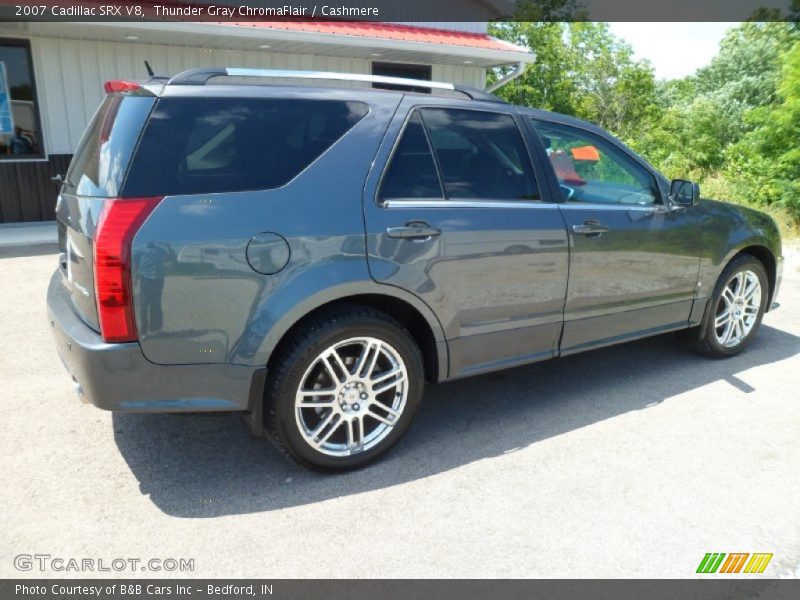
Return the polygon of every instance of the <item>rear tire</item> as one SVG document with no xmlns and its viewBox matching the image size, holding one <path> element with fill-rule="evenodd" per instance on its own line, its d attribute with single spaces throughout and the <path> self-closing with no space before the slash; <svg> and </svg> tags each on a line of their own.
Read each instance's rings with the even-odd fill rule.
<svg viewBox="0 0 800 600">
<path fill-rule="evenodd" d="M 278 448 L 302 466 L 318 471 L 335 472 L 359 468 L 383 455 L 402 437 L 419 405 L 424 385 L 424 371 L 420 351 L 410 334 L 397 322 L 385 314 L 370 308 L 353 305 L 339 308 L 313 318 L 294 331 L 272 366 L 267 385 L 265 419 L 268 432 Z"/>
<path fill-rule="evenodd" d="M 709 302 L 708 313 L 704 323 L 699 330 L 699 338 L 695 338 L 694 344 L 697 350 L 709 356 L 720 358 L 734 356 L 746 348 L 756 336 L 760 327 L 769 297 L 769 284 L 765 268 L 759 260 L 749 254 L 741 254 L 733 259 L 724 270 L 717 283 Z"/>
</svg>

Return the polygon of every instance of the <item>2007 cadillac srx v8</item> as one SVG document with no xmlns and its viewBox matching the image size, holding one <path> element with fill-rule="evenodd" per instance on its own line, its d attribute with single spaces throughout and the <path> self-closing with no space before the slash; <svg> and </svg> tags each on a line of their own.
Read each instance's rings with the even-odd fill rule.
<svg viewBox="0 0 800 600">
<path fill-rule="evenodd" d="M 335 472 L 361 466 L 384 453 L 404 434 L 420 402 L 424 383 L 468 376 L 679 329 L 701 351 L 720 358 L 738 353 L 752 341 L 779 288 L 782 264 L 780 236 L 772 219 L 754 210 L 700 198 L 696 183 L 668 179 L 602 129 L 570 117 L 508 105 L 486 92 L 434 82 L 343 74 L 202 68 L 142 83 L 113 80 L 75 155 L 60 192 L 57 211 L 61 256 L 48 290 L 49 317 L 60 354 L 81 396 L 101 409 L 136 412 L 241 411 L 255 434 L 268 434 L 283 451 L 306 467 Z M 347 80 L 349 87 L 288 86 L 275 78 Z M 354 82 L 413 87 L 377 90 L 352 87 Z"/>
</svg>

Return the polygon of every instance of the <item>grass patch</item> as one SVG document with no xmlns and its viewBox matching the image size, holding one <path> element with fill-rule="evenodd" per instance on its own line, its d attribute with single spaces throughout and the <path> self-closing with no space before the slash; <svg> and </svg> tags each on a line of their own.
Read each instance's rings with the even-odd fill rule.
<svg viewBox="0 0 800 600">
<path fill-rule="evenodd" d="M 778 205 L 760 205 L 749 202 L 743 198 L 735 185 L 722 174 L 714 174 L 703 179 L 701 183 L 701 195 L 706 198 L 722 200 L 755 209 L 770 215 L 775 220 L 784 241 L 796 241 L 800 240 L 800 219 L 785 207 Z"/>
</svg>

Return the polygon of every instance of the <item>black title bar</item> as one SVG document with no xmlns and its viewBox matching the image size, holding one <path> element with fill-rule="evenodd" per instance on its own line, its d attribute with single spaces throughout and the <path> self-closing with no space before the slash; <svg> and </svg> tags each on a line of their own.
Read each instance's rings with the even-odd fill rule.
<svg viewBox="0 0 800 600">
<path fill-rule="evenodd" d="M 505 21 L 685 21 L 791 20 L 800 18 L 800 2 L 793 0 L 434 0 L 427 2 L 408 2 L 399 0 L 241 0 L 0 0 L 0 21 L 184 21 L 229 22 L 287 20 L 292 21 L 335 20 L 415 23 Z"/>
<path fill-rule="evenodd" d="M 796 580 L 752 579 L 679 580 L 354 580 L 130 580 L 68 580 L 0 580 L 0 598 L 7 600 L 38 599 L 61 600 L 139 600 L 147 598 L 181 600 L 317 600 L 519 600 L 587 600 L 722 600 L 753 598 L 761 600 L 793 600 L 800 595 L 800 582 Z"/>
</svg>

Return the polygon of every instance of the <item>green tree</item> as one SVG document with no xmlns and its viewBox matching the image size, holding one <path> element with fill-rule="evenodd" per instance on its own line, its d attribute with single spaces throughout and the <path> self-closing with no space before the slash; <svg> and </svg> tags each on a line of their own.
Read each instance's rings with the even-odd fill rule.
<svg viewBox="0 0 800 600">
<path fill-rule="evenodd" d="M 578 94 L 577 103 L 579 116 L 599 124 L 625 139 L 635 137 L 657 113 L 655 77 L 651 66 L 648 62 L 634 60 L 631 46 L 612 34 L 607 23 L 580 22 L 567 25 L 568 42 Z"/>
<path fill-rule="evenodd" d="M 719 52 L 707 67 L 699 69 L 695 77 L 699 94 L 716 96 L 721 103 L 749 107 L 762 106 L 774 101 L 781 69 L 781 56 L 792 44 L 790 29 L 785 22 L 747 22 L 729 30 L 721 42 Z"/>
<path fill-rule="evenodd" d="M 652 121 L 658 111 L 655 80 L 651 66 L 646 62 L 633 60 L 633 51 L 628 44 L 611 33 L 606 23 L 577 22 L 573 23 L 533 22 L 494 23 L 489 30 L 491 34 L 521 46 L 529 48 L 536 54 L 536 62 L 528 67 L 522 76 L 499 90 L 499 95 L 509 102 L 569 114 L 595 122 L 625 138 L 633 136 L 648 120 Z M 502 76 L 503 72 L 490 74 L 490 81 Z"/>
<path fill-rule="evenodd" d="M 759 108 L 748 113 L 747 120 L 752 129 L 735 145 L 728 152 L 730 176 L 737 180 L 737 188 L 742 195 L 760 204 L 778 204 L 791 211 L 800 220 L 800 132 L 800 40 L 785 54 L 778 91 L 778 102 L 773 106 Z"/>
<path fill-rule="evenodd" d="M 728 31 L 721 43 L 719 53 L 707 67 L 684 79 L 659 83 L 656 93 L 661 112 L 633 145 L 670 176 L 694 177 L 701 180 L 727 168 L 730 148 L 757 125 L 745 116 L 755 109 L 772 105 L 777 101 L 783 56 L 791 44 L 793 36 L 790 25 L 784 22 L 746 22 Z"/>
<path fill-rule="evenodd" d="M 567 47 L 564 37 L 564 24 L 552 22 L 509 22 L 490 25 L 490 33 L 497 37 L 521 46 L 529 48 L 536 54 L 536 62 L 527 66 L 525 74 L 499 90 L 499 95 L 509 102 L 567 114 L 576 114 L 577 87 L 573 73 L 574 69 L 573 58 Z M 503 71 L 489 73 L 489 82 L 496 80 L 505 74 Z"/>
</svg>

